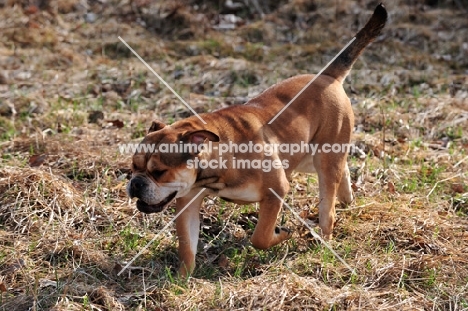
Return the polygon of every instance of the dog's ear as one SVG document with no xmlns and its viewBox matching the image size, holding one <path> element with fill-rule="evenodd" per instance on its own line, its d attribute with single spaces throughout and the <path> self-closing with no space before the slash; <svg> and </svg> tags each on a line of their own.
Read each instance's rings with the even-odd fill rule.
<svg viewBox="0 0 468 311">
<path fill-rule="evenodd" d="M 206 130 L 200 130 L 198 131 L 190 132 L 183 135 L 182 139 L 181 140 L 187 143 L 192 144 L 199 146 L 209 141 L 215 142 L 219 142 L 219 136 L 214 133 L 210 131 Z M 190 152 L 191 155 L 196 155 L 199 153 L 197 152 Z"/>
<path fill-rule="evenodd" d="M 159 121 L 153 121 L 148 131 L 148 134 L 152 132 L 158 131 L 162 129 L 166 126 L 165 124 Z"/>
<path fill-rule="evenodd" d="M 184 135 L 189 138 L 186 140 L 190 143 L 199 145 L 205 142 L 206 141 L 219 142 L 219 138 L 215 133 L 205 130 L 201 130 L 199 131 L 191 132 L 191 133 Z"/>
</svg>

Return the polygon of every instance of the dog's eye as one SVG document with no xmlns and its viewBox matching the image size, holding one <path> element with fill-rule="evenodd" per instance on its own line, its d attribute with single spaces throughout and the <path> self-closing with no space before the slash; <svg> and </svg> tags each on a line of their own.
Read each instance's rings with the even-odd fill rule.
<svg viewBox="0 0 468 311">
<path fill-rule="evenodd" d="M 152 177 L 156 179 L 160 178 L 167 170 L 155 170 L 151 172 Z"/>
</svg>

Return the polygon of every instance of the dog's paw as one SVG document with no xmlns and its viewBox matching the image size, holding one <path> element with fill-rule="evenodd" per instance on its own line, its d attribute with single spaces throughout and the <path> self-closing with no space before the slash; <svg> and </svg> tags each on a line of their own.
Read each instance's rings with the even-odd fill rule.
<svg viewBox="0 0 468 311">
<path fill-rule="evenodd" d="M 258 249 L 266 249 L 278 244 L 288 239 L 292 236 L 292 231 L 289 229 L 281 227 L 275 227 L 274 232 L 271 233 L 271 235 L 265 234 L 265 232 L 258 233 L 258 226 L 251 239 L 253 246 Z"/>
<path fill-rule="evenodd" d="M 275 234 L 280 236 L 280 239 L 283 240 L 289 239 L 292 236 L 293 230 L 290 229 L 285 227 L 275 227 Z"/>
<path fill-rule="evenodd" d="M 344 195 L 338 195 L 338 197 L 337 197 L 339 202 L 343 208 L 347 208 L 354 200 L 354 196 L 351 194 L 348 194 Z"/>
<path fill-rule="evenodd" d="M 333 237 L 334 236 L 330 233 L 331 234 L 322 234 L 322 237 L 324 241 L 328 242 L 332 241 Z"/>
</svg>

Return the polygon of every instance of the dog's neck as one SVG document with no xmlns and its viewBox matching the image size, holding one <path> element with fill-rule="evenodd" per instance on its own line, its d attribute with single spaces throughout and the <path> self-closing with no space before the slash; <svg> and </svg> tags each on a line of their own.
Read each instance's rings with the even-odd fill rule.
<svg viewBox="0 0 468 311">
<path fill-rule="evenodd" d="M 207 188 L 210 192 L 210 194 L 215 194 L 220 190 L 224 189 L 226 187 L 225 183 L 219 183 L 219 177 L 217 176 L 206 177 L 202 177 L 200 171 L 195 182 L 193 188 L 200 187 L 202 187 Z"/>
</svg>

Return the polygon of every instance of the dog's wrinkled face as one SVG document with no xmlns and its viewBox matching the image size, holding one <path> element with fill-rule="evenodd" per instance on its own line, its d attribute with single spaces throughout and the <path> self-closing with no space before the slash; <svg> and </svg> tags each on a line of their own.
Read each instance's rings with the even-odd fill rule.
<svg viewBox="0 0 468 311">
<path fill-rule="evenodd" d="M 187 161 L 199 155 L 194 153 L 175 151 L 177 152 L 143 152 L 144 148 L 140 148 L 140 152 L 135 153 L 132 160 L 132 177 L 127 186 L 127 193 L 131 198 L 135 197 L 139 199 L 136 205 L 141 212 L 148 213 L 160 212 L 175 198 L 182 197 L 188 194 L 196 180 L 197 176 L 197 169 L 187 167 Z M 160 150 L 162 145 L 171 145 L 185 143 L 203 143 L 207 137 L 204 131 L 180 131 L 158 122 L 153 123 L 147 135 L 140 144 L 140 146 L 145 145 L 156 150 Z"/>
</svg>

